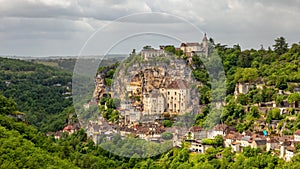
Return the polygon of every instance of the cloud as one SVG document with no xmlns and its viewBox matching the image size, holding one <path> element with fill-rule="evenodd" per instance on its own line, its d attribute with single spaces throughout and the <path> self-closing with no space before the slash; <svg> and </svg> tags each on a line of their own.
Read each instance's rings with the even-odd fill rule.
<svg viewBox="0 0 300 169">
<path fill-rule="evenodd" d="M 141 27 L 148 26 L 149 28 L 159 26 L 171 32 L 186 34 L 186 40 L 193 40 L 188 34 L 182 25 L 183 21 L 173 16 L 180 17 L 197 26 L 202 30 L 206 32 L 218 42 L 231 45 L 239 43 L 244 48 L 258 48 L 262 43 L 265 46 L 271 46 L 274 39 L 280 36 L 285 36 L 290 43 L 299 41 L 300 24 L 299 20 L 300 16 L 300 1 L 295 0 L 287 1 L 276 0 L 270 1 L 255 0 L 251 1 L 243 0 L 213 0 L 209 1 L 205 0 L 146 0 L 142 1 L 138 0 L 112 0 L 110 1 L 98 0 L 10 0 L 10 1 L 0 0 L 0 54 L 16 54 L 21 55 L 24 53 L 34 55 L 54 54 L 76 55 L 80 47 L 88 38 L 92 33 L 107 24 L 113 22 L 124 22 L 117 27 L 107 30 L 107 34 L 111 36 L 117 35 L 117 31 L 127 31 L 133 27 Z M 116 21 L 116 19 L 133 14 L 133 16 L 123 18 Z M 66 46 L 66 44 L 71 47 L 58 48 L 61 46 Z M 153 17 L 156 13 L 159 17 Z M 197 39 L 201 38 L 201 33 Z"/>
</svg>

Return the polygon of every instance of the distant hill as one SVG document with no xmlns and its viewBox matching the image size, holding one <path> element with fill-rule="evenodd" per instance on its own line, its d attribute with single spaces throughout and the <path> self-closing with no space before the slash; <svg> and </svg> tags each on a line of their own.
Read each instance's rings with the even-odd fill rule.
<svg viewBox="0 0 300 169">
<path fill-rule="evenodd" d="M 13 98 L 17 102 L 19 110 L 26 113 L 26 117 L 28 122 L 39 128 L 42 131 L 54 131 L 63 126 L 65 122 L 65 118 L 59 118 L 60 122 L 53 126 L 53 124 L 49 125 L 52 120 L 56 118 L 67 107 L 72 105 L 72 98 L 70 97 L 72 76 L 70 72 L 53 67 L 43 65 L 21 60 L 14 59 L 0 58 L 0 89 L 4 96 Z"/>
<path fill-rule="evenodd" d="M 65 125 L 68 114 L 67 112 L 63 112 L 67 107 L 72 106 L 72 99 L 71 95 L 72 83 L 72 74 L 74 66 L 76 62 L 75 58 L 63 59 L 51 59 L 41 58 L 28 61 L 24 60 L 4 58 L 0 58 L 0 91 L 4 96 L 13 98 L 18 103 L 18 110 L 26 113 L 26 117 L 29 123 L 30 123 L 36 127 L 41 131 L 45 132 L 50 131 L 56 131 L 60 129 Z M 121 58 L 112 58 L 101 62 L 101 66 L 108 65 L 117 62 Z"/>
</svg>

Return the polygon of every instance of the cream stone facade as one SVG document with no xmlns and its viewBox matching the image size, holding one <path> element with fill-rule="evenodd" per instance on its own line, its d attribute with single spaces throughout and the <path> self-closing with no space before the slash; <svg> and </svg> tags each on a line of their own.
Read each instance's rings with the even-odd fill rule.
<svg viewBox="0 0 300 169">
<path fill-rule="evenodd" d="M 150 59 L 151 58 L 161 56 L 165 56 L 166 54 L 164 50 L 162 49 L 156 50 L 158 49 L 154 49 L 150 48 L 152 49 L 143 49 L 141 52 L 141 56 L 146 60 Z"/>
<path fill-rule="evenodd" d="M 144 113 L 150 115 L 159 114 L 163 114 L 165 111 L 166 105 L 166 101 L 165 96 L 157 91 L 149 96 L 144 96 L 143 101 L 144 109 Z"/>
<path fill-rule="evenodd" d="M 182 114 L 187 113 L 185 112 L 189 106 L 190 102 L 190 94 L 186 84 L 185 81 L 181 80 L 175 80 L 167 87 L 166 91 L 167 105 L 167 109 L 170 113 L 171 112 Z"/>
<path fill-rule="evenodd" d="M 185 43 L 181 43 L 180 49 L 181 49 L 186 56 L 191 56 L 195 55 L 202 56 L 200 55 L 208 56 L 208 40 L 206 36 L 206 34 L 204 34 L 204 36 L 202 40 L 202 42 L 200 45 L 198 42 L 194 42 L 190 43 L 191 42 Z"/>
</svg>

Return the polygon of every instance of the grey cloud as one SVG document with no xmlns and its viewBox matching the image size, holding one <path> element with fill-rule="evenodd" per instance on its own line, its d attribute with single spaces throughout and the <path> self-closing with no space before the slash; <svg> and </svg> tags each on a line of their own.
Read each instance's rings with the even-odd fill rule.
<svg viewBox="0 0 300 169">
<path fill-rule="evenodd" d="M 126 31 L 132 27 L 147 26 L 159 26 L 171 32 L 175 32 L 179 34 L 186 34 L 186 40 L 193 40 L 201 38 L 202 34 L 197 37 L 192 37 L 186 32 L 181 20 L 173 16 L 179 16 L 194 24 L 214 38 L 218 42 L 231 45 L 239 43 L 244 48 L 258 48 L 261 43 L 265 46 L 271 46 L 274 39 L 280 36 L 285 36 L 290 43 L 299 41 L 300 27 L 300 1 L 294 0 L 289 1 L 273 0 L 255 0 L 251 1 L 247 0 L 213 0 L 209 1 L 205 0 L 146 0 L 144 1 L 118 0 L 109 1 L 99 0 L 12 0 L 8 1 L 0 0 L 0 54 L 8 53 L 15 54 L 30 53 L 31 46 L 39 46 L 39 48 L 32 47 L 32 55 L 53 54 L 76 54 L 79 48 L 89 36 L 96 30 L 120 17 L 133 14 L 146 12 L 146 14 L 139 14 L 118 20 L 114 22 L 123 22 L 122 26 L 116 27 L 105 31 L 111 36 L 117 35 L 117 31 Z M 152 17 L 148 12 L 156 12 L 161 17 Z M 161 15 L 160 12 L 170 14 L 170 15 Z M 65 45 L 64 49 L 58 48 Z"/>
</svg>

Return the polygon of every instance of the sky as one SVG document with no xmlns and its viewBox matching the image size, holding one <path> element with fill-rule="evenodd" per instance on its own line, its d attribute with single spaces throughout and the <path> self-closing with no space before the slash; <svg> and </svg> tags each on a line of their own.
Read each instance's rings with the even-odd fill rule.
<svg viewBox="0 0 300 169">
<path fill-rule="evenodd" d="M 180 42 L 190 42 L 201 41 L 204 32 L 217 43 L 229 45 L 239 44 L 243 49 L 260 48 L 261 44 L 266 48 L 272 47 L 275 39 L 281 36 L 285 37 L 289 44 L 300 42 L 300 0 L 294 0 L 285 1 L 279 0 L 165 0 L 52 0 L 0 0 L 0 55 L 37 56 L 64 56 L 93 55 L 111 53 L 128 53 L 134 48 L 138 50 L 145 45 L 156 47 L 161 44 L 172 44 L 179 47 Z"/>
</svg>

